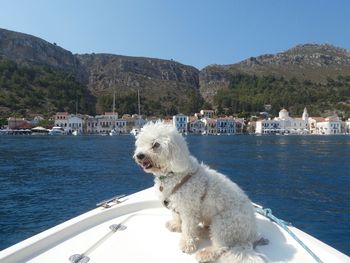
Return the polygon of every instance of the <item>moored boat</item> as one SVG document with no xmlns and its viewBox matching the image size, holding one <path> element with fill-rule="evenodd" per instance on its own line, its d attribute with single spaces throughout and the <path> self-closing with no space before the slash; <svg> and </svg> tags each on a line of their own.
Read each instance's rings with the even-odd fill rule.
<svg viewBox="0 0 350 263">
<path fill-rule="evenodd" d="M 32 135 L 48 135 L 50 131 L 50 130 L 40 126 L 36 126 L 38 127 L 35 127 L 31 129 L 32 133 Z"/>
<path fill-rule="evenodd" d="M 120 135 L 120 131 L 119 133 L 116 129 L 112 129 L 109 133 L 109 136 L 113 136 Z"/>
<path fill-rule="evenodd" d="M 117 197 L 101 202 L 97 208 L 21 242 L 0 252 L 0 263 L 23 262 L 73 262 L 78 263 L 89 262 L 168 262 L 185 263 L 196 262 L 194 253 L 190 255 L 181 252 L 178 245 L 180 234 L 169 232 L 165 227 L 165 222 L 170 219 L 170 211 L 164 208 L 158 200 L 154 190 L 150 188 L 126 197 Z M 270 262 L 333 262 L 350 262 L 349 257 L 317 239 L 292 226 L 283 226 L 284 222 L 275 220 L 270 211 L 257 206 L 256 215 L 260 235 L 269 240 L 269 244 L 257 247 L 258 252 L 264 253 Z M 200 248 L 210 245 L 210 241 L 204 238 L 200 243 Z"/>
<path fill-rule="evenodd" d="M 57 126 L 55 126 L 49 131 L 49 135 L 66 135 L 66 131 L 61 127 Z"/>
<path fill-rule="evenodd" d="M 83 134 L 78 130 L 74 130 L 72 133 L 73 136 L 78 136 Z"/>
</svg>

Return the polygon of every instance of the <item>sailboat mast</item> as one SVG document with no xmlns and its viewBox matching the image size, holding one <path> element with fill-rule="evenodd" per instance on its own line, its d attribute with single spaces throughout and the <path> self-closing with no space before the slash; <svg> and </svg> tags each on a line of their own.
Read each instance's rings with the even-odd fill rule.
<svg viewBox="0 0 350 263">
<path fill-rule="evenodd" d="M 138 114 L 139 118 L 141 118 L 140 107 L 140 99 L 139 88 L 138 91 Z"/>
<path fill-rule="evenodd" d="M 114 90 L 113 103 L 113 128 L 115 128 L 115 92 Z"/>
<path fill-rule="evenodd" d="M 115 91 L 113 97 L 113 102 L 112 109 L 113 115 L 115 112 Z"/>
<path fill-rule="evenodd" d="M 75 111 L 76 109 L 75 114 L 76 116 L 78 112 L 78 98 L 76 94 L 75 107 Z"/>
</svg>

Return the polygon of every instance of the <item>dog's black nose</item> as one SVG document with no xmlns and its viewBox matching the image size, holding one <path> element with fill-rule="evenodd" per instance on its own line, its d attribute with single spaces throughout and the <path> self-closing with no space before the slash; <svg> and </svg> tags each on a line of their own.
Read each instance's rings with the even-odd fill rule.
<svg viewBox="0 0 350 263">
<path fill-rule="evenodd" d="M 145 157 L 146 156 L 142 153 L 140 153 L 135 156 L 140 160 L 144 159 Z"/>
</svg>

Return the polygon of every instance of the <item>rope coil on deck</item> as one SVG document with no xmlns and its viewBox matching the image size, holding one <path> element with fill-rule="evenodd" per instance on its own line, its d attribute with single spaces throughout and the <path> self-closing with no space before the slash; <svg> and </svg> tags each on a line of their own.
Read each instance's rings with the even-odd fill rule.
<svg viewBox="0 0 350 263">
<path fill-rule="evenodd" d="M 292 225 L 291 223 L 284 221 L 276 217 L 272 214 L 272 210 L 268 208 L 263 208 L 255 205 L 255 211 L 260 214 L 264 216 L 274 222 L 281 227 L 295 240 L 313 257 L 315 261 L 319 263 L 323 263 L 323 262 L 310 248 L 293 233 L 293 232 L 287 227 Z"/>
</svg>

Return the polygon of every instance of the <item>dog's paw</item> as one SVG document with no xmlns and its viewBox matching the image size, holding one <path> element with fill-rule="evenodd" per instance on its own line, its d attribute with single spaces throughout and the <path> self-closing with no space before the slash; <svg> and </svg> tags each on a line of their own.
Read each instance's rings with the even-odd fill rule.
<svg viewBox="0 0 350 263">
<path fill-rule="evenodd" d="M 199 263 L 210 262 L 217 260 L 214 254 L 211 249 L 208 248 L 204 248 L 196 253 L 196 259 Z"/>
<path fill-rule="evenodd" d="M 167 221 L 166 224 L 167 229 L 172 232 L 181 232 L 181 225 L 177 222 L 173 220 L 169 220 L 171 221 Z"/>
<path fill-rule="evenodd" d="M 191 253 L 196 251 L 197 249 L 197 245 L 196 240 L 192 239 L 181 239 L 180 242 L 180 248 L 182 252 L 187 253 Z"/>
</svg>

